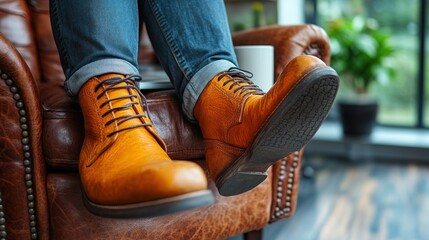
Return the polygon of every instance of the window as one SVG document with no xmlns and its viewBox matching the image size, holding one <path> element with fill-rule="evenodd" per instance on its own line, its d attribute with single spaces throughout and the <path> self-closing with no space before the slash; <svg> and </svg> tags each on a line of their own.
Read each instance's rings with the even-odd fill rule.
<svg viewBox="0 0 429 240">
<path fill-rule="evenodd" d="M 388 31 L 391 35 L 392 44 L 394 45 L 396 50 L 392 65 L 398 69 L 396 76 L 385 84 L 379 84 L 372 87 L 371 92 L 378 97 L 380 104 L 380 109 L 378 117 L 378 122 L 382 124 L 389 125 L 415 127 L 429 127 L 429 71 L 423 71 L 429 68 L 429 55 L 423 52 L 424 41 L 429 42 L 429 35 L 423 40 L 424 27 L 429 26 L 429 22 L 426 18 L 426 14 L 429 10 L 424 0 L 379 0 L 375 1 L 369 0 L 307 0 L 306 6 L 315 6 L 306 8 L 307 11 L 314 9 L 312 13 L 307 12 L 306 15 L 309 21 L 313 20 L 317 24 L 325 28 L 330 20 L 340 17 L 351 17 L 359 15 L 375 19 L 383 30 Z M 424 19 L 425 26 L 421 26 L 420 22 Z M 344 89 L 340 89 L 340 95 L 345 93 Z M 429 49 L 427 47 L 424 52 L 428 53 Z M 424 84 L 426 89 L 423 91 Z M 421 10 L 423 6 L 425 10 Z M 422 75 L 426 72 L 426 76 Z"/>
<path fill-rule="evenodd" d="M 425 66 L 424 70 L 425 70 L 423 75 L 425 80 L 425 96 L 424 100 L 425 104 L 424 113 L 424 125 L 425 127 L 429 127 L 429 32 L 427 29 L 429 26 L 429 17 L 426 16 L 429 12 L 429 4 L 426 3 L 428 2 L 423 0 L 423 5 L 426 5 L 421 7 L 425 9 L 426 10 L 422 14 L 423 21 L 425 21 L 425 26 L 423 26 L 422 30 L 425 31 L 426 38 L 425 39 L 425 53 L 423 57 L 424 59 L 425 57 Z"/>
</svg>

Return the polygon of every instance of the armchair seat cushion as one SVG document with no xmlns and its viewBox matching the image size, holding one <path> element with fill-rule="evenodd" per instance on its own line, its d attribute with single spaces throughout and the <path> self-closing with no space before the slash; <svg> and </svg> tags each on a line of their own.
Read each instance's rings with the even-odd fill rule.
<svg viewBox="0 0 429 240">
<path fill-rule="evenodd" d="M 84 127 L 83 122 L 83 117 L 78 104 L 72 101 L 71 98 L 66 95 L 62 85 L 44 82 L 40 85 L 43 113 L 43 130 L 42 134 L 43 144 L 43 148 L 45 155 L 45 159 L 48 165 L 55 168 L 64 169 L 77 169 L 80 149 L 82 145 L 84 136 L 83 131 Z"/>
<path fill-rule="evenodd" d="M 87 212 L 81 199 L 80 184 L 78 175 L 73 173 L 67 174 L 49 174 L 47 180 L 47 190 L 49 201 L 50 222 L 52 239 L 176 239 L 224 239 L 229 236 L 235 235 L 243 231 L 243 227 L 248 231 L 261 228 L 267 224 L 270 208 L 271 188 L 271 177 L 267 178 L 262 184 L 248 192 L 234 197 L 223 197 L 217 194 L 215 203 L 207 206 L 176 214 L 150 218 L 122 219 L 115 219 L 99 217 Z M 218 193 L 213 182 L 209 182 L 209 187 L 213 192 Z M 202 164 L 202 160 L 196 162 Z"/>
<path fill-rule="evenodd" d="M 45 160 L 50 167 L 57 169 L 77 170 L 80 149 L 82 145 L 84 137 L 84 123 L 82 114 L 78 103 L 67 96 L 61 84 L 53 82 L 43 82 L 41 85 L 41 95 L 43 111 L 43 148 L 45 155 Z M 201 132 L 198 125 L 188 122 L 182 113 L 179 102 L 173 90 L 165 90 L 166 91 L 149 92 L 145 94 L 150 112 L 150 116 L 156 129 L 167 144 L 168 153 L 172 159 L 192 160 L 204 158 L 204 147 Z"/>
</svg>

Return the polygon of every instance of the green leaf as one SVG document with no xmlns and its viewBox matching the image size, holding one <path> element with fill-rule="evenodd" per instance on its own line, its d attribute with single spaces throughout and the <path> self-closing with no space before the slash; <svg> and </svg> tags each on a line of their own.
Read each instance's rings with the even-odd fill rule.
<svg viewBox="0 0 429 240">
<path fill-rule="evenodd" d="M 356 42 L 356 48 L 357 50 L 362 52 L 368 56 L 371 57 L 375 57 L 377 54 L 377 42 L 370 36 L 366 34 L 361 34 L 363 35 L 359 35 Z"/>
<path fill-rule="evenodd" d="M 394 75 L 396 71 L 389 62 L 390 57 L 395 53 L 394 49 L 390 42 L 390 34 L 379 29 L 379 26 L 376 20 L 365 18 L 360 16 L 350 19 L 338 18 L 328 24 L 327 32 L 331 41 L 331 52 L 332 56 L 331 63 L 334 69 L 337 70 L 344 82 L 353 88 L 355 92 L 363 93 L 367 91 L 373 83 L 378 81 L 384 84 L 388 84 L 390 77 Z"/>
</svg>

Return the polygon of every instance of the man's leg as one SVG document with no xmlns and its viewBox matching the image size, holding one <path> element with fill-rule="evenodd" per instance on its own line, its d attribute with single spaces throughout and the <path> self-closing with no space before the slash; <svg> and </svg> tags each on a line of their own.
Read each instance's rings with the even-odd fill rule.
<svg viewBox="0 0 429 240">
<path fill-rule="evenodd" d="M 327 114 L 334 100 L 338 87 L 338 77 L 335 71 L 316 58 L 308 56 L 302 56 L 295 59 L 288 65 L 271 90 L 266 94 L 250 81 L 250 75 L 242 70 L 231 68 L 237 66 L 226 18 L 223 0 L 145 0 L 144 13 L 148 31 L 159 59 L 172 80 L 180 98 L 182 99 L 184 112 L 191 119 L 196 119 L 201 127 L 206 146 L 206 160 L 211 178 L 215 181 L 220 193 L 224 195 L 234 195 L 250 190 L 266 178 L 266 170 L 278 160 L 303 147 L 313 136 Z"/>
<path fill-rule="evenodd" d="M 80 153 L 79 170 L 85 198 L 85 204 L 92 213 L 110 217 L 153 216 L 180 211 L 208 204 L 214 200 L 210 191 L 206 190 L 207 184 L 204 172 L 197 164 L 187 161 L 171 161 L 166 152 L 166 145 L 156 132 L 147 113 L 145 98 L 136 87 L 134 81 L 139 79 L 137 68 L 138 32 L 138 10 L 137 1 L 97 0 L 52 0 L 50 5 L 53 31 L 60 54 L 66 78 L 65 86 L 68 94 L 78 98 L 83 113 L 85 124 L 85 139 Z"/>
<path fill-rule="evenodd" d="M 137 65 L 138 33 L 138 16 L 137 11 L 138 7 L 136 1 L 116 1 L 50 0 L 50 5 L 52 28 L 59 52 L 66 79 L 66 90 L 69 95 L 77 96 L 80 88 L 84 83 L 92 77 L 107 73 L 114 72 L 124 74 L 138 74 Z"/>
<path fill-rule="evenodd" d="M 237 65 L 236 58 L 234 53 L 230 31 L 228 25 L 225 7 L 223 0 L 189 0 L 185 1 L 177 0 L 168 1 L 162 0 L 144 0 L 143 11 L 149 36 L 159 60 L 169 76 L 177 92 L 179 97 L 183 102 L 184 111 L 189 119 L 194 119 L 193 112 L 193 108 L 199 96 L 208 82 L 219 73 Z"/>
</svg>

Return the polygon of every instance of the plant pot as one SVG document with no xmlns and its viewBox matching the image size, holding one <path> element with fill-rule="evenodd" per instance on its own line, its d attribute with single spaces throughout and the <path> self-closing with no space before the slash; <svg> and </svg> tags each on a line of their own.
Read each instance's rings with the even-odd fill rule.
<svg viewBox="0 0 429 240">
<path fill-rule="evenodd" d="M 345 135 L 354 136 L 367 136 L 371 134 L 376 121 L 377 114 L 378 110 L 378 102 L 375 100 L 367 100 L 363 101 L 361 100 L 357 101 L 349 100 L 340 100 L 338 103 L 339 108 L 339 112 L 342 124 L 343 132 Z"/>
</svg>

